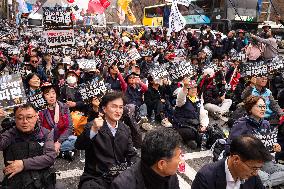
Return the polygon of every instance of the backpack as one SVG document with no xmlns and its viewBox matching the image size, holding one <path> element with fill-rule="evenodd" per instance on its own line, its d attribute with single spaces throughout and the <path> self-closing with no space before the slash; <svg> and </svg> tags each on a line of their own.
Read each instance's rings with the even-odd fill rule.
<svg viewBox="0 0 284 189">
<path fill-rule="evenodd" d="M 215 124 L 211 126 L 208 126 L 207 128 L 207 132 L 206 132 L 208 139 L 207 137 L 206 148 L 210 149 L 213 145 L 218 139 L 222 139 L 226 138 L 226 137 L 223 131 L 218 125 L 219 124 Z"/>
<path fill-rule="evenodd" d="M 229 157 L 229 142 L 225 139 L 218 139 L 212 146 L 211 150 L 213 154 L 213 162 L 215 162 L 219 160 L 227 157 L 228 155 Z"/>
<path fill-rule="evenodd" d="M 41 170 L 31 170 L 27 171 L 23 170 L 23 171 L 13 176 L 12 178 L 8 179 L 8 176 L 5 176 L 2 185 L 2 189 L 47 189 L 45 188 L 51 189 L 55 189 L 56 177 L 55 170 L 51 168 L 46 168 Z M 9 146 L 4 152 L 4 158 L 5 166 L 8 165 L 7 161 L 20 160 L 42 155 L 43 153 L 43 148 L 38 142 L 32 141 L 27 142 L 17 142 Z"/>
</svg>

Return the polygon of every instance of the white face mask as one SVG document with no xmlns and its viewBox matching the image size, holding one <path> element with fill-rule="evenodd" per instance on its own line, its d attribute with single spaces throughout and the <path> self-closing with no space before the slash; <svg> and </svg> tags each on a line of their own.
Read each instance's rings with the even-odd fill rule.
<svg viewBox="0 0 284 189">
<path fill-rule="evenodd" d="M 61 75 L 64 75 L 65 71 L 64 69 L 58 69 L 58 73 Z"/>
<path fill-rule="evenodd" d="M 76 77 L 72 76 L 68 76 L 66 80 L 68 84 L 75 84 L 77 81 Z"/>
</svg>

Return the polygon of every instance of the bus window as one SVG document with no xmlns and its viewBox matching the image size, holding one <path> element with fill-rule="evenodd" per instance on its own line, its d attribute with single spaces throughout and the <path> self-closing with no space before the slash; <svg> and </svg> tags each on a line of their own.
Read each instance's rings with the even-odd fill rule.
<svg viewBox="0 0 284 189">
<path fill-rule="evenodd" d="M 162 17 L 163 17 L 164 7 L 165 6 L 159 6 L 161 7 L 157 7 L 145 8 L 145 17 L 147 18 Z"/>
</svg>

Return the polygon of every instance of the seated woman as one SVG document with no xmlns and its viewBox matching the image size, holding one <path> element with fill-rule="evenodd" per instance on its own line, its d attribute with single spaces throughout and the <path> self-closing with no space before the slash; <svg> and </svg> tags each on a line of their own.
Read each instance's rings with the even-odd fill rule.
<svg viewBox="0 0 284 189">
<path fill-rule="evenodd" d="M 197 96 L 197 83 L 193 80 L 191 81 L 187 78 L 183 78 L 183 88 L 179 90 L 177 97 L 176 107 L 174 113 L 174 124 L 177 129 L 182 137 L 185 143 L 196 141 L 195 142 L 198 146 L 200 143 L 200 136 L 198 133 L 199 129 L 202 132 L 206 131 L 206 127 L 208 126 L 209 122 L 208 112 L 204 109 L 201 102 Z M 192 143 L 190 146 L 193 148 Z"/>
<path fill-rule="evenodd" d="M 65 158 L 73 161 L 74 155 L 74 149 L 75 149 L 74 145 L 77 137 L 72 135 L 73 129 L 73 125 L 68 106 L 58 101 L 57 98 L 58 97 L 56 87 L 47 82 L 42 85 L 43 96 L 47 103 L 47 108 L 39 113 L 39 120 L 42 126 L 50 130 L 54 129 L 54 135 L 55 149 L 59 157 Z"/>
<path fill-rule="evenodd" d="M 258 138 L 263 142 L 267 149 L 273 152 L 281 152 L 281 146 L 278 142 L 277 135 L 277 128 L 271 126 L 267 120 L 264 120 L 266 110 L 266 106 L 265 99 L 260 96 L 249 96 L 244 102 L 244 106 L 248 115 L 237 120 L 234 124 L 231 130 L 229 137 L 230 141 L 237 137 L 241 135 L 253 135 Z M 284 165 L 274 163 L 271 161 L 266 163 L 258 173 L 265 187 L 266 186 L 276 186 L 284 183 Z"/>
<path fill-rule="evenodd" d="M 28 74 L 25 80 L 25 84 L 26 92 L 27 97 L 29 97 L 39 93 L 41 93 L 40 85 L 41 83 L 40 76 L 38 74 L 34 73 L 29 73 L 31 74 Z"/>
</svg>

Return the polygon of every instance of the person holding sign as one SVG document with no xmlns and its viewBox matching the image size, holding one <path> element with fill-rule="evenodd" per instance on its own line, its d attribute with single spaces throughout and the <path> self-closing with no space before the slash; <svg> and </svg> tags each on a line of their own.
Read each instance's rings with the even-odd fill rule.
<svg viewBox="0 0 284 189">
<path fill-rule="evenodd" d="M 57 90 L 55 86 L 54 86 L 49 83 L 44 83 L 42 86 L 43 96 L 47 103 L 47 108 L 43 110 L 39 113 L 39 120 L 42 126 L 50 130 L 54 129 L 55 150 L 58 156 L 72 161 L 74 157 L 74 152 L 72 151 L 76 148 L 74 146 L 76 139 L 76 137 L 72 135 L 73 129 L 73 125 L 69 109 L 67 105 L 62 103 L 57 100 L 58 96 Z"/>
<path fill-rule="evenodd" d="M 111 85 L 111 89 L 115 90 L 116 91 L 125 91 L 127 87 L 127 85 L 122 75 L 118 69 L 117 65 L 113 64 L 108 69 L 108 76 L 105 77 L 105 82 Z"/>
<path fill-rule="evenodd" d="M 85 105 L 79 92 L 78 84 L 79 80 L 79 75 L 77 71 L 73 70 L 69 70 L 66 75 L 66 84 L 61 88 L 60 92 L 60 96 L 59 101 L 63 102 L 67 102 L 66 103 L 70 109 L 71 112 L 77 110 L 84 110 L 82 109 L 86 106 Z"/>
<path fill-rule="evenodd" d="M 103 109 L 104 117 L 102 114 L 97 118 L 87 124 L 83 133 L 78 138 L 75 144 L 76 149 L 85 150 L 86 158 L 84 172 L 80 179 L 79 188 L 80 189 L 103 188 L 108 189 L 113 179 L 117 176 L 129 166 L 136 161 L 136 153 L 133 146 L 130 128 L 120 121 L 123 114 L 124 102 L 124 98 L 121 92 L 112 92 L 104 95 L 99 106 Z"/>
<path fill-rule="evenodd" d="M 277 127 L 272 126 L 267 120 L 264 120 L 265 116 L 266 108 L 266 99 L 260 96 L 255 96 L 251 95 L 245 99 L 244 103 L 244 107 L 248 115 L 237 120 L 234 124 L 230 132 L 229 139 L 231 141 L 240 136 L 245 135 L 251 135 L 261 140 L 264 145 L 269 152 L 281 152 L 283 145 L 281 146 L 278 142 L 278 131 Z M 259 174 L 263 184 L 268 187 L 275 186 L 279 185 L 284 183 L 284 165 L 279 164 L 269 161 L 264 163 L 263 167 L 258 170 L 258 174 Z"/>
</svg>

